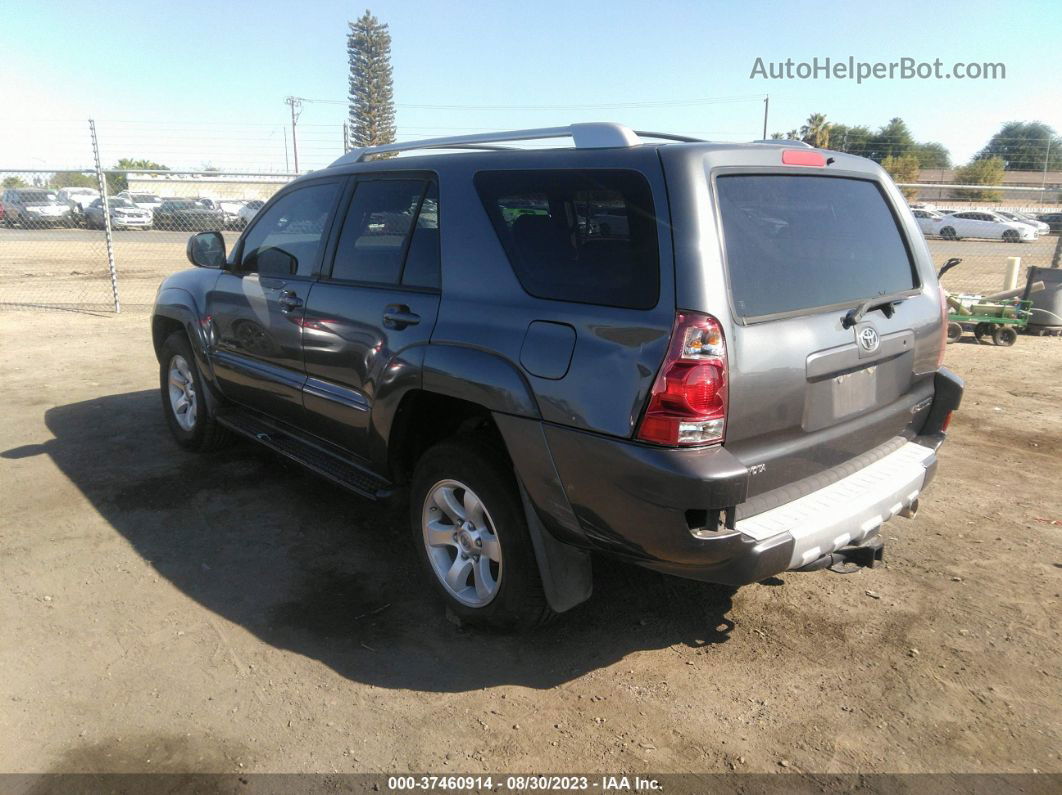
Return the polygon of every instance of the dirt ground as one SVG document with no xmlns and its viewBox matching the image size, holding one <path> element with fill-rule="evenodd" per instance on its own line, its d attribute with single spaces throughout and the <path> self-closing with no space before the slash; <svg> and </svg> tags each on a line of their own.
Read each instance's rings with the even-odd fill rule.
<svg viewBox="0 0 1062 795">
<path fill-rule="evenodd" d="M 489 636 L 451 625 L 417 569 L 400 513 L 355 498 L 246 443 L 211 458 L 184 453 L 171 441 L 161 415 L 146 314 L 98 316 L 70 312 L 0 311 L 0 371 L 5 374 L 0 439 L 0 771 L 639 772 L 779 771 L 1062 772 L 1062 609 L 1062 339 L 1022 337 L 1012 350 L 965 342 L 949 347 L 947 365 L 967 378 L 967 395 L 918 518 L 887 524 L 886 567 L 850 575 L 792 573 L 735 592 L 596 561 L 594 598 L 541 631 L 523 636 Z"/>
</svg>

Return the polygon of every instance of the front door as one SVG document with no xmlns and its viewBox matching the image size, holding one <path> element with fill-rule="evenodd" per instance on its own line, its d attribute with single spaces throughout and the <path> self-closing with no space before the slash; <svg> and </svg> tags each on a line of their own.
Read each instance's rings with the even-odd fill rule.
<svg viewBox="0 0 1062 795">
<path fill-rule="evenodd" d="M 439 213 L 437 187 L 432 177 L 406 174 L 359 178 L 338 234 L 332 266 L 314 287 L 304 312 L 303 350 L 307 376 L 303 400 L 313 432 L 380 466 L 380 445 L 371 439 L 370 418 L 375 399 L 382 389 L 406 377 L 419 378 L 418 348 L 430 339 L 439 307 L 440 265 Z"/>
<path fill-rule="evenodd" d="M 323 250 L 344 181 L 334 178 L 306 183 L 284 192 L 259 213 L 234 253 L 236 263 L 222 273 L 208 297 L 207 313 L 210 317 L 211 359 L 221 390 L 227 399 L 284 421 L 300 424 L 302 391 L 306 378 L 302 357 L 302 322 L 304 309 L 321 262 Z"/>
</svg>

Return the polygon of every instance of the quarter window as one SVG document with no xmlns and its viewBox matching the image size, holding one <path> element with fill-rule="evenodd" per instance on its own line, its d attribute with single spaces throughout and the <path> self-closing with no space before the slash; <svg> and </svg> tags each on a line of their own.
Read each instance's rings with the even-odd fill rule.
<svg viewBox="0 0 1062 795">
<path fill-rule="evenodd" d="M 481 172 L 474 177 L 477 190 L 522 287 L 530 294 L 539 298 L 646 310 L 656 305 L 659 297 L 659 246 L 656 217 L 649 185 L 641 174 L 631 171 L 607 170 L 539 170 Z"/>
</svg>

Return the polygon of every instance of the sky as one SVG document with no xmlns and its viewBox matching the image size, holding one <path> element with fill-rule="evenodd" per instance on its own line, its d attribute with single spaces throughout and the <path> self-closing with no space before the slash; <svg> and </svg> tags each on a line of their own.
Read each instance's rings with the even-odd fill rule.
<svg viewBox="0 0 1062 795">
<path fill-rule="evenodd" d="M 472 132 L 606 120 L 718 140 L 751 140 L 762 136 L 764 95 L 770 95 L 768 132 L 796 129 L 813 112 L 824 113 L 830 121 L 879 127 L 895 116 L 904 118 L 917 140 L 941 142 L 963 163 L 1007 120 L 1044 121 L 1062 133 L 1062 2 L 964 2 L 891 0 L 887 3 L 791 2 L 658 2 L 614 0 L 608 2 L 372 0 L 371 11 L 390 26 L 399 140 Z M 0 0 L 0 114 L 0 169 L 82 167 L 92 164 L 86 119 L 96 119 L 105 166 L 122 157 L 150 158 L 175 168 L 292 169 L 289 95 L 322 101 L 303 103 L 297 129 L 301 171 L 325 166 L 341 153 L 347 91 L 347 22 L 363 13 L 363 4 L 328 0 L 231 0 L 27 2 Z M 749 78 L 757 58 L 771 61 L 851 58 L 859 61 L 942 60 L 946 72 L 954 62 L 1003 62 L 1005 80 L 851 80 Z"/>
</svg>

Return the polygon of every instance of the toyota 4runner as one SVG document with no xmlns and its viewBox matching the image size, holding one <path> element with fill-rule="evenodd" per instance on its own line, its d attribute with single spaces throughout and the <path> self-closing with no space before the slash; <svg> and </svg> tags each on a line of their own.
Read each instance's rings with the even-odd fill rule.
<svg viewBox="0 0 1062 795">
<path fill-rule="evenodd" d="M 873 565 L 882 558 L 882 524 L 899 514 L 911 517 L 936 468 L 936 452 L 963 391 L 962 381 L 941 366 L 945 343 L 944 301 L 923 236 L 891 178 L 870 160 L 789 142 L 713 143 L 599 123 L 380 146 L 352 152 L 283 188 L 258 212 L 229 253 L 218 231 L 191 237 L 187 255 L 199 269 L 173 274 L 159 288 L 152 320 L 166 420 L 182 447 L 212 450 L 236 435 L 256 440 L 365 498 L 408 497 L 410 530 L 424 571 L 462 619 L 502 627 L 528 626 L 591 596 L 590 552 L 602 552 L 670 574 L 738 586 L 786 571 Z M 506 148 L 506 141 L 573 138 L 571 148 Z M 474 151 L 379 157 L 405 149 Z"/>
</svg>

